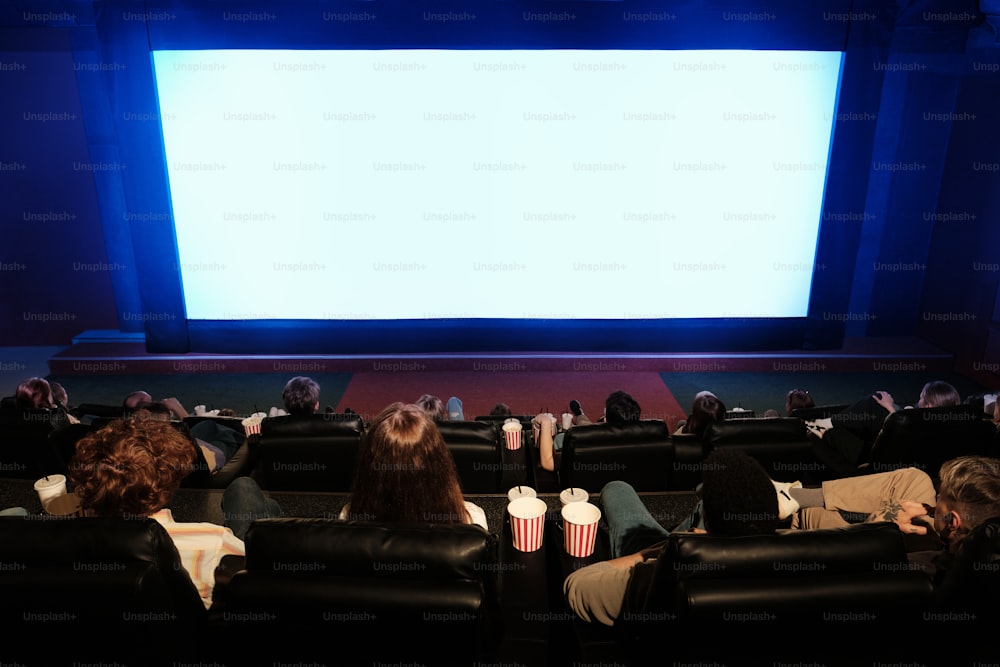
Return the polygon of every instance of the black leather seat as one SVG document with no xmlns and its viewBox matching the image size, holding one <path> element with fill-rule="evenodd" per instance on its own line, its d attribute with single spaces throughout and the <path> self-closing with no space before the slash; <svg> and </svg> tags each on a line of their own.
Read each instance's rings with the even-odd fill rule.
<svg viewBox="0 0 1000 667">
<path fill-rule="evenodd" d="M 934 592 L 930 576 L 909 566 L 902 534 L 894 523 L 857 524 L 842 528 L 786 532 L 768 535 L 733 537 L 688 533 L 671 534 L 657 560 L 638 566 L 626 593 L 624 609 L 615 630 L 623 657 L 633 664 L 642 664 L 642 656 L 664 651 L 663 637 L 705 637 L 708 641 L 672 642 L 670 655 L 681 658 L 724 659 L 770 659 L 807 650 L 811 660 L 834 655 L 857 655 L 858 646 L 850 643 L 869 633 L 880 634 L 890 627 L 905 629 L 922 620 L 925 612 L 933 607 Z M 877 646 L 904 655 L 907 646 L 894 642 Z M 762 636 L 773 637 L 775 641 L 761 641 Z"/>
<path fill-rule="evenodd" d="M 266 490 L 297 491 L 321 491 L 345 492 L 350 490 L 364 428 L 361 415 L 354 415 L 331 414 L 290 415 L 267 418 L 262 421 L 260 438 L 256 448 L 251 476 Z"/>
<path fill-rule="evenodd" d="M 668 428 L 663 420 L 650 419 L 620 424 L 599 423 L 577 426 L 566 432 L 563 443 L 559 472 L 559 484 L 561 488 L 582 488 L 596 495 L 608 481 L 621 480 L 629 483 L 639 492 L 672 490 L 671 478 L 674 460 L 674 452 Z"/>
<path fill-rule="evenodd" d="M 43 520 L 38 517 L 0 517 L 0 598 L 0 623 L 4 628 L 1 652 L 5 659 L 30 664 L 60 664 L 83 663 L 168 665 L 208 655 L 201 649 L 208 625 L 207 611 L 168 534 L 155 520 L 84 518 Z"/>
<path fill-rule="evenodd" d="M 247 533 L 245 563 L 216 592 L 230 635 L 240 645 L 253 648 L 256 664 L 305 660 L 331 665 L 413 664 L 438 665 L 470 665 L 491 660 L 502 632 L 498 607 L 496 538 L 477 526 L 350 522 L 334 520 L 281 518 L 255 521 Z M 226 557 L 227 568 L 238 558 Z"/>
<path fill-rule="evenodd" d="M 705 455 L 716 449 L 727 448 L 736 448 L 752 456 L 760 462 L 771 478 L 780 481 L 801 481 L 805 484 L 824 479 L 826 466 L 816 458 L 813 441 L 803 421 L 798 418 L 781 418 L 743 419 L 716 421 L 709 426 L 703 438 Z"/>
<path fill-rule="evenodd" d="M 38 409 L 23 409 L 12 407 L 0 409 L 0 476 L 19 479 L 36 479 L 49 474 L 66 474 L 66 463 L 56 452 L 49 440 L 49 436 L 55 428 L 54 420 L 60 418 L 56 410 Z"/>
<path fill-rule="evenodd" d="M 464 493 L 498 493 L 507 489 L 502 489 L 503 470 L 499 424 L 491 421 L 463 420 L 465 421 L 442 421 L 437 423 L 442 436 L 453 456 L 462 488 Z"/>
<path fill-rule="evenodd" d="M 969 455 L 1000 456 L 997 437 L 997 427 L 983 417 L 982 412 L 973 405 L 963 404 L 958 406 L 904 409 L 888 415 L 868 454 L 867 463 L 862 465 L 863 472 L 882 472 L 908 467 L 919 467 L 936 480 L 942 463 L 958 456 Z"/>
</svg>

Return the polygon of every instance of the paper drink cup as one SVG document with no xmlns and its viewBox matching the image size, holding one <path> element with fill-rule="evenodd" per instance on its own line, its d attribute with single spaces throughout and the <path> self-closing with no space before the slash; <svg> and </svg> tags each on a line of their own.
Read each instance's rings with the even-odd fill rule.
<svg viewBox="0 0 1000 667">
<path fill-rule="evenodd" d="M 508 492 L 508 498 L 510 502 L 522 497 L 526 497 L 535 498 L 537 495 L 536 490 L 526 485 L 521 485 L 510 488 Z"/>
<path fill-rule="evenodd" d="M 561 511 L 563 520 L 564 538 L 564 548 L 570 556 L 580 558 L 592 555 L 594 550 L 598 525 L 601 515 L 601 511 L 597 506 L 587 502 L 572 502 L 563 506 Z"/>
<path fill-rule="evenodd" d="M 41 504 L 43 508 L 55 497 L 67 494 L 66 478 L 63 474 L 52 474 L 39 479 L 34 484 L 34 489 L 37 493 Z"/>
<path fill-rule="evenodd" d="M 561 491 L 560 495 L 560 499 L 563 505 L 564 505 L 574 502 L 589 501 L 589 493 L 581 488 L 568 488 Z"/>
<path fill-rule="evenodd" d="M 571 429 L 573 422 L 573 418 L 575 416 L 571 413 L 562 413 L 561 417 L 562 421 L 562 427 L 563 431 Z"/>
<path fill-rule="evenodd" d="M 52 498 L 45 506 L 45 513 L 52 516 L 69 517 L 81 516 L 81 499 L 75 493 L 71 494 L 65 494 Z"/>
<path fill-rule="evenodd" d="M 522 426 L 520 422 L 516 421 L 510 421 L 503 424 L 502 429 L 504 433 L 506 448 L 510 450 L 515 450 L 520 449 L 521 445 Z"/>
<path fill-rule="evenodd" d="M 510 502 L 508 506 L 514 548 L 523 552 L 533 552 L 541 548 L 543 537 L 547 504 L 542 500 L 536 497 L 522 497 Z"/>
</svg>

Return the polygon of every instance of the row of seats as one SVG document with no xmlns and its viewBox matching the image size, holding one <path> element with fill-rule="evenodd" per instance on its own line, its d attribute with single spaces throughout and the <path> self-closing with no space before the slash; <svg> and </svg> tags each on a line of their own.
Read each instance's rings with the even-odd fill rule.
<svg viewBox="0 0 1000 667">
<path fill-rule="evenodd" d="M 960 563 L 958 590 L 976 590 L 982 594 L 940 600 L 928 577 L 908 564 L 905 538 L 892 523 L 857 524 L 843 528 L 742 537 L 684 533 L 671 534 L 648 579 L 627 591 L 622 619 L 614 628 L 582 621 L 569 611 L 560 589 L 567 573 L 608 557 L 608 534 L 600 532 L 596 552 L 588 558 L 570 558 L 562 548 L 560 522 L 550 517 L 541 550 L 527 553 L 512 549 L 509 523 L 495 536 L 470 525 L 398 524 L 286 518 L 257 521 L 248 531 L 245 557 L 226 556 L 219 568 L 212 609 L 205 609 L 165 531 L 155 521 L 87 518 L 52 521 L 0 516 L 0 562 L 9 565 L 0 576 L 0 621 L 6 629 L 4 657 L 30 664 L 40 650 L 53 654 L 67 646 L 77 664 L 114 661 L 143 665 L 211 664 L 272 665 L 282 663 L 357 665 L 395 664 L 488 665 L 650 664 L 650 656 L 715 659 L 721 646 L 736 651 L 728 657 L 773 656 L 779 649 L 807 651 L 812 660 L 849 645 L 850 638 L 892 635 L 891 627 L 911 638 L 944 631 L 944 620 L 961 618 L 961 632 L 976 633 L 997 622 L 995 558 L 1000 541 L 1000 517 L 987 522 L 970 535 L 969 562 Z M 898 659 L 909 646 L 926 651 L 926 643 L 886 644 Z M 38 628 L 58 633 L 59 642 L 40 646 Z"/>
<path fill-rule="evenodd" d="M 818 484 L 822 480 L 916 466 L 934 476 L 945 460 L 964 454 L 1000 456 L 1000 432 L 970 404 L 950 407 L 908 409 L 889 415 L 875 443 L 860 466 L 846 463 L 809 432 L 802 417 L 729 419 L 713 423 L 701 438 L 688 434 L 671 434 L 664 420 L 643 420 L 621 425 L 601 423 L 575 427 L 566 432 L 559 471 L 542 470 L 533 440 L 530 416 L 521 416 L 524 447 L 509 451 L 504 444 L 501 418 L 479 417 L 473 420 L 440 422 L 439 428 L 455 459 L 464 492 L 474 494 L 502 493 L 515 484 L 529 484 L 543 493 L 574 487 L 597 490 L 610 480 L 627 480 L 639 491 L 689 491 L 700 482 L 701 461 L 714 449 L 737 448 L 754 456 L 775 480 Z M 184 482 L 185 487 L 224 488 L 237 476 L 252 475 L 266 491 L 349 491 L 365 424 L 358 414 L 327 413 L 307 416 L 282 416 L 263 419 L 260 436 L 251 436 L 218 473 L 211 474 L 199 448 L 195 447 L 199 461 L 194 473 Z M 44 474 L 64 472 L 76 440 L 111 417 L 94 420 L 92 424 L 54 427 L 48 411 L 0 410 L 0 476 L 36 479 Z M 244 435 L 240 418 L 191 416 L 178 425 L 188 429 L 207 418 Z"/>
</svg>

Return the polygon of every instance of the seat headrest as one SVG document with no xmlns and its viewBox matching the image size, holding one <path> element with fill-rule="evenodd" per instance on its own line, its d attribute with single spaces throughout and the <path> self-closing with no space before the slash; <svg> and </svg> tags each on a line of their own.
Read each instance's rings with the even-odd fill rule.
<svg viewBox="0 0 1000 667">
<path fill-rule="evenodd" d="M 893 522 L 851 524 L 842 528 L 806 530 L 791 530 L 773 534 L 735 537 L 690 533 L 674 533 L 667 540 L 663 562 L 668 564 L 678 579 L 751 576 L 776 576 L 784 563 L 789 576 L 806 576 L 856 572 L 874 572 L 879 565 L 898 564 L 906 561 L 906 552 L 901 532 Z"/>
<path fill-rule="evenodd" d="M 962 405 L 930 408 L 917 408 L 898 410 L 887 417 L 884 427 L 893 428 L 927 427 L 952 428 L 959 425 L 980 423 L 984 421 L 982 411 L 969 404 L 960 404 Z"/>
<path fill-rule="evenodd" d="M 466 420 L 462 421 L 438 421 L 437 425 L 444 439 L 449 445 L 460 444 L 474 444 L 478 443 L 494 445 L 498 442 L 499 424 L 488 421 Z"/>
<path fill-rule="evenodd" d="M 274 570 L 291 567 L 292 563 L 311 568 L 318 574 L 346 577 L 413 579 L 480 579 L 484 574 L 479 570 L 482 564 L 496 559 L 496 538 L 475 524 L 456 524 L 380 523 L 323 519 L 278 518 L 255 521 L 246 535 L 246 570 Z"/>
<path fill-rule="evenodd" d="M 621 424 L 605 423 L 590 424 L 574 427 L 567 433 L 567 438 L 572 437 L 573 444 L 577 447 L 593 444 L 620 444 L 624 445 L 645 443 L 652 441 L 669 441 L 670 436 L 668 427 L 663 420 L 650 419 L 630 422 Z"/>
<path fill-rule="evenodd" d="M 355 433 L 360 434 L 363 430 L 363 423 L 360 415 L 352 415 L 348 418 L 338 414 L 317 413 L 310 415 L 287 415 L 264 418 L 261 423 L 261 435 L 286 436 L 299 436 L 304 437 Z"/>
<path fill-rule="evenodd" d="M 717 445 L 723 445 L 731 443 L 747 444 L 769 442 L 789 442 L 807 439 L 807 432 L 804 422 L 798 418 L 784 417 L 782 418 L 750 419 L 739 419 L 716 421 L 711 424 L 707 430 L 705 436 L 705 441 Z"/>
</svg>

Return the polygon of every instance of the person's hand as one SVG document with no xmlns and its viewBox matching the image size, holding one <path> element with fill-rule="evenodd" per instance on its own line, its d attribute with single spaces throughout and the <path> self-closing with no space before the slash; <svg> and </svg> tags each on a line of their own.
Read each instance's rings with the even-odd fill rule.
<svg viewBox="0 0 1000 667">
<path fill-rule="evenodd" d="M 918 518 L 928 516 L 928 509 L 921 503 L 905 500 L 900 501 L 885 501 L 879 510 L 869 515 L 869 521 L 891 521 L 897 524 L 902 533 L 915 535 L 926 535 L 928 531 L 926 523 Z"/>
<path fill-rule="evenodd" d="M 176 398 L 163 398 L 162 403 L 171 410 L 172 413 L 179 419 L 183 419 L 188 416 L 188 412 Z"/>
<path fill-rule="evenodd" d="M 894 413 L 896 411 L 895 402 L 891 394 L 885 391 L 877 391 L 872 395 L 876 402 L 890 413 Z"/>
</svg>

